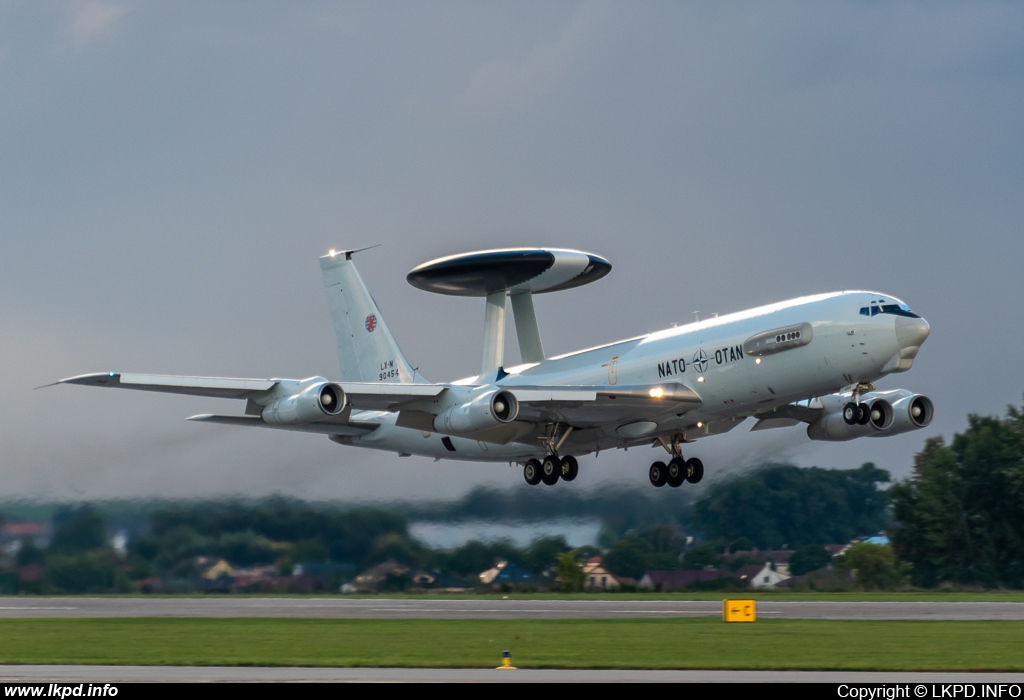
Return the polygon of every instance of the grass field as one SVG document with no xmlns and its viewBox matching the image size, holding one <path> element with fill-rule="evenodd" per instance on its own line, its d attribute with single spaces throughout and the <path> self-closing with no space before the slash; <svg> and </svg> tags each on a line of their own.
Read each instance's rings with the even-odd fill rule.
<svg viewBox="0 0 1024 700">
<path fill-rule="evenodd" d="M 373 620 L 129 618 L 125 619 L 0 619 L 0 664 L 66 664 L 473 667 L 499 666 L 502 650 L 511 650 L 514 664 L 525 668 L 659 668 L 853 670 L 951 670 L 1024 671 L 1024 621 L 871 621 L 765 620 L 750 624 L 727 624 L 715 619 L 524 620 Z"/>
</svg>

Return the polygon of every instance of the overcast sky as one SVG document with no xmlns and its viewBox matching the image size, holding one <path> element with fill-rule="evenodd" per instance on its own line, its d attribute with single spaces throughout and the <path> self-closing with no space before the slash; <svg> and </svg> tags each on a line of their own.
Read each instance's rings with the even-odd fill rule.
<svg viewBox="0 0 1024 700">
<path fill-rule="evenodd" d="M 878 388 L 907 387 L 933 397 L 938 417 L 923 431 L 883 440 L 812 444 L 801 428 L 710 438 L 693 446 L 711 477 L 767 459 L 849 469 L 869 460 L 903 478 L 926 437 L 961 431 L 969 412 L 995 416 L 1022 402 L 1024 329 L 1024 4 L 1017 2 L 506 2 L 151 2 L 0 0 L 0 498 L 88 498 L 287 494 L 319 500 L 457 496 L 478 483 L 527 488 L 519 470 L 502 465 L 447 463 L 341 447 L 320 436 L 186 423 L 188 414 L 242 410 L 232 402 L 72 387 L 32 388 L 74 374 L 107 370 L 259 377 L 337 376 L 337 360 L 316 259 L 328 249 L 383 244 L 356 260 L 406 356 L 429 378 L 440 382 L 475 373 L 481 354 L 482 301 L 422 293 L 405 283 L 405 273 L 424 260 L 471 249 L 526 245 L 581 248 L 609 258 L 614 271 L 595 285 L 537 299 L 547 352 L 563 352 L 693 320 L 693 310 L 724 313 L 808 293 L 865 287 L 899 297 L 931 322 L 932 332 L 911 372 L 882 380 Z M 583 458 L 575 488 L 644 484 L 655 451 L 646 448 Z M 511 331 L 506 356 L 519 357 Z"/>
</svg>

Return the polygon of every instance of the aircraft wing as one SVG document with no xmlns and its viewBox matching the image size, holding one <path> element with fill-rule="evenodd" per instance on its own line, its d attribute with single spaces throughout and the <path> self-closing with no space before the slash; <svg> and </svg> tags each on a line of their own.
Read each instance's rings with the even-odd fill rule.
<svg viewBox="0 0 1024 700">
<path fill-rule="evenodd" d="M 671 413 L 680 415 L 701 405 L 702 401 L 697 393 L 682 384 L 673 382 L 655 385 L 605 386 L 546 385 L 540 386 L 506 385 L 491 385 L 516 398 L 518 412 L 515 419 L 508 423 L 469 433 L 450 433 L 463 437 L 500 444 L 518 441 L 545 429 L 545 423 L 559 423 L 581 429 L 594 428 L 613 424 L 634 422 Z M 437 413 L 430 409 L 429 403 L 412 401 L 392 408 L 399 413 L 396 426 L 425 431 L 438 431 L 436 424 Z"/>
<path fill-rule="evenodd" d="M 192 416 L 189 420 L 230 425 L 279 428 L 307 432 L 356 435 L 368 433 L 380 424 L 372 420 L 351 420 L 351 409 L 399 412 L 399 426 L 431 430 L 434 416 L 417 409 L 424 401 L 438 396 L 447 390 L 446 385 L 366 382 L 339 382 L 350 405 L 338 415 L 287 425 L 268 425 L 261 416 L 264 407 L 276 400 L 290 396 L 323 379 L 313 378 L 302 380 L 160 375 L 108 372 L 81 375 L 60 380 L 57 384 L 73 384 L 208 397 L 247 400 L 245 413 L 232 415 L 204 414 Z M 675 382 L 648 386 L 502 386 L 503 390 L 512 393 L 519 403 L 519 413 L 514 426 L 499 429 L 500 435 L 478 437 L 503 442 L 531 430 L 533 425 L 549 422 L 560 422 L 583 428 L 619 421 L 631 421 L 672 412 L 683 413 L 701 405 L 701 397 L 685 385 Z"/>
<path fill-rule="evenodd" d="M 203 414 L 192 416 L 188 420 L 240 426 L 271 427 L 297 431 L 341 435 L 360 435 L 373 431 L 380 423 L 364 420 L 351 420 L 351 409 L 388 411 L 405 402 L 433 397 L 445 390 L 443 386 L 424 384 L 399 384 L 344 382 L 339 384 L 344 391 L 350 406 L 336 416 L 325 416 L 314 421 L 284 425 L 271 425 L 263 421 L 261 415 L 263 407 L 274 400 L 294 394 L 319 379 L 265 379 L 158 375 L 109 372 L 81 375 L 60 380 L 56 384 L 74 384 L 218 398 L 242 399 L 247 401 L 246 413 L 231 415 Z"/>
<path fill-rule="evenodd" d="M 519 412 L 517 420 L 541 422 L 546 421 L 559 421 L 582 427 L 602 424 L 619 420 L 637 420 L 670 412 L 682 413 L 700 406 L 702 401 L 697 393 L 680 383 L 672 382 L 656 385 L 598 386 L 589 387 L 571 386 L 504 387 L 519 401 Z"/>
<path fill-rule="evenodd" d="M 283 396 L 312 380 L 234 378 L 214 377 L 158 375 L 111 372 L 81 375 L 60 380 L 55 383 L 109 387 L 209 397 L 259 400 L 278 389 Z M 436 396 L 446 388 L 440 385 L 422 384 L 339 382 L 353 408 L 360 410 L 390 410 L 394 406 L 409 401 Z"/>
</svg>

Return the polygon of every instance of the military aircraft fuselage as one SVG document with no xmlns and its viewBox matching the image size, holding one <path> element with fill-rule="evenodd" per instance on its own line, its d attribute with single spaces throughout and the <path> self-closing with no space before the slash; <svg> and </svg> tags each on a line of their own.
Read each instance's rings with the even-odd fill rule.
<svg viewBox="0 0 1024 700">
<path fill-rule="evenodd" d="M 760 416 L 786 405 L 876 381 L 887 374 L 909 369 L 928 331 L 928 324 L 896 298 L 875 292 L 853 291 L 803 297 L 674 327 L 630 339 L 499 370 L 493 377 L 475 376 L 451 383 L 438 408 L 462 403 L 484 387 L 586 386 L 611 391 L 617 386 L 654 386 L 678 382 L 699 395 L 700 406 L 682 412 L 670 410 L 638 420 L 608 421 L 606 412 L 589 423 L 574 414 L 575 430 L 565 440 L 561 450 L 579 454 L 649 442 L 660 437 L 679 436 L 686 442 L 729 430 L 746 418 Z M 527 440 L 502 444 L 396 426 L 396 412 L 365 411 L 359 417 L 381 423 L 371 434 L 337 440 L 349 444 L 442 458 L 481 461 L 515 461 L 542 456 L 549 450 L 538 433 L 535 446 Z"/>
</svg>

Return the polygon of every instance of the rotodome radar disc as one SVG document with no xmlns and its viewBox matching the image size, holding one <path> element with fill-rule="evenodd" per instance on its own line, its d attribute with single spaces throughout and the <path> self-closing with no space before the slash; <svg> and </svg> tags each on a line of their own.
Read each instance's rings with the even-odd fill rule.
<svg viewBox="0 0 1024 700">
<path fill-rule="evenodd" d="M 598 280 L 611 270 L 611 263 L 600 256 L 576 250 L 548 248 L 518 248 L 470 252 L 436 259 L 417 266 L 407 276 L 408 283 L 420 289 L 441 294 L 464 296 L 484 296 L 497 291 L 544 293 L 573 288 Z"/>
</svg>

